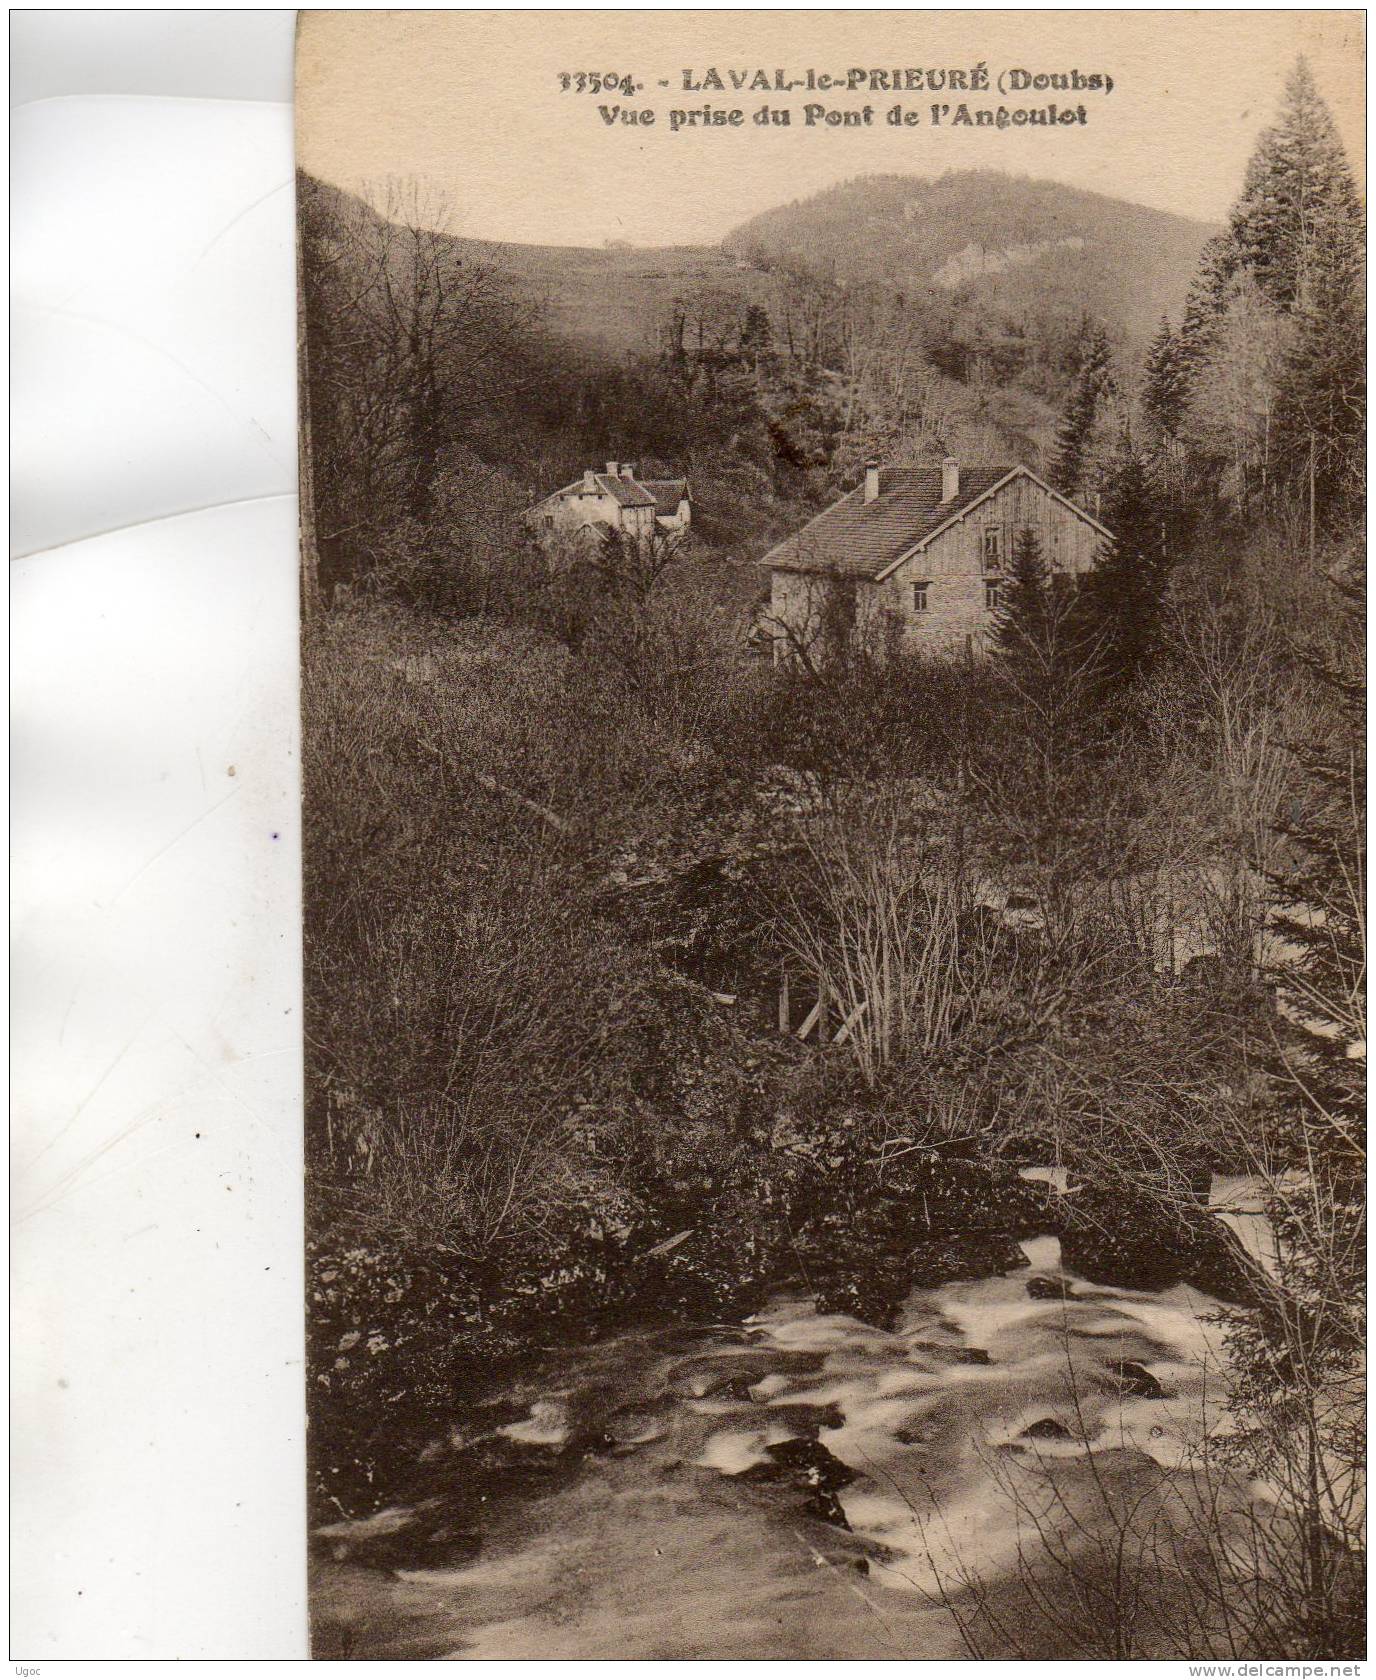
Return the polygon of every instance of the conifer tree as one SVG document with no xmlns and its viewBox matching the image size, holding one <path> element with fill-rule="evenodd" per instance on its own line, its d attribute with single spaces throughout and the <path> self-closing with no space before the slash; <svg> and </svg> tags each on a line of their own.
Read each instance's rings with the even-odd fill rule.
<svg viewBox="0 0 1376 1680">
<path fill-rule="evenodd" d="M 1165 614 L 1169 564 L 1166 520 L 1159 488 L 1129 433 L 1124 432 L 1110 475 L 1102 520 L 1112 534 L 1102 545 L 1095 566 L 1081 584 L 1075 610 L 1077 641 L 1095 665 L 1097 694 L 1110 726 L 1128 721 L 1135 692 L 1158 669 L 1165 646 Z"/>
<path fill-rule="evenodd" d="M 1083 488 L 1090 447 L 1102 400 L 1112 385 L 1111 349 L 1107 335 L 1102 326 L 1095 326 L 1088 336 L 1076 381 L 1064 416 L 1057 431 L 1050 471 L 1052 485 L 1065 495 L 1074 495 Z"/>
<path fill-rule="evenodd" d="M 1219 323 L 1226 310 L 1230 288 L 1238 267 L 1236 249 L 1227 232 L 1211 237 L 1202 250 L 1197 274 L 1186 297 L 1179 337 L 1180 353 L 1187 379 L 1191 378 L 1207 360 L 1216 339 Z"/>
<path fill-rule="evenodd" d="M 772 329 L 768 312 L 763 306 L 757 303 L 751 303 L 746 308 L 742 322 L 739 338 L 742 350 L 750 352 L 759 351 L 768 352 L 772 347 Z"/>
<path fill-rule="evenodd" d="M 1011 568 L 994 634 L 995 645 L 1008 667 L 1025 665 L 1034 651 L 1045 644 L 1050 609 L 1048 576 L 1039 539 L 1032 528 L 1024 527 L 1016 537 Z"/>
<path fill-rule="evenodd" d="M 1361 222 L 1361 208 L 1352 175 L 1332 118 L 1315 85 L 1307 63 L 1301 57 L 1287 80 L 1284 105 L 1277 123 L 1263 133 L 1247 168 L 1242 194 L 1230 213 L 1228 234 L 1238 265 L 1251 272 L 1270 301 L 1283 311 L 1292 311 L 1305 301 L 1316 254 L 1337 237 L 1346 243 L 1346 231 Z"/>
<path fill-rule="evenodd" d="M 1143 414 L 1153 442 L 1160 449 L 1177 438 L 1188 404 L 1188 379 L 1180 341 L 1173 332 L 1168 317 L 1163 316 L 1147 355 L 1141 403 Z"/>
<path fill-rule="evenodd" d="M 1359 227 L 1333 228 L 1309 256 L 1305 293 L 1294 314 L 1294 333 L 1284 359 L 1275 398 L 1273 448 L 1279 476 L 1302 506 L 1312 500 L 1315 526 L 1321 532 L 1338 532 L 1360 517 L 1364 494 L 1366 395 L 1364 296 L 1360 279 Z"/>
<path fill-rule="evenodd" d="M 1310 506 L 1317 531 L 1338 531 L 1359 513 L 1363 493 L 1365 420 L 1365 317 L 1363 293 L 1363 220 L 1359 197 L 1330 113 L 1318 93 L 1306 62 L 1299 60 L 1287 83 L 1285 107 L 1277 124 L 1264 135 L 1250 163 L 1244 191 L 1230 218 L 1229 238 L 1272 304 L 1291 318 L 1294 330 L 1276 392 L 1273 441 L 1278 477 L 1298 503 Z"/>
<path fill-rule="evenodd" d="M 1024 527 L 1016 537 L 1010 576 L 995 629 L 995 657 L 989 669 L 1001 725 L 996 736 L 982 731 L 971 753 L 972 784 L 984 826 L 984 844 L 1039 901 L 1050 946 L 1059 947 L 1075 927 L 1075 909 L 1087 880 L 1097 873 L 1104 806 L 1103 785 L 1097 769 L 1099 737 L 1088 679 L 1092 673 L 1076 642 L 1069 597 L 1049 574 L 1035 530 Z"/>
<path fill-rule="evenodd" d="M 1276 443 L 1282 477 L 1307 479 L 1312 442 L 1320 493 L 1331 505 L 1342 500 L 1336 482 L 1353 456 L 1351 441 L 1363 422 L 1351 397 L 1362 362 L 1361 307 L 1355 300 L 1361 273 L 1361 204 L 1333 120 L 1301 58 L 1288 78 L 1280 117 L 1260 137 L 1225 230 L 1207 243 L 1186 302 L 1178 342 L 1182 416 L 1186 413 L 1212 360 L 1227 353 L 1223 328 L 1240 283 L 1247 279 L 1280 321 L 1293 320 L 1299 330 L 1278 407 Z"/>
</svg>

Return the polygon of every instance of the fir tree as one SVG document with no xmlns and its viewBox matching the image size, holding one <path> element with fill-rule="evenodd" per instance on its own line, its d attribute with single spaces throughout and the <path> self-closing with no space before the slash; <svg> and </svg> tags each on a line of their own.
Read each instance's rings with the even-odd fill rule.
<svg viewBox="0 0 1376 1680">
<path fill-rule="evenodd" d="M 1247 277 L 1280 319 L 1296 319 L 1301 332 L 1279 421 L 1283 471 L 1307 473 L 1310 436 L 1317 436 L 1317 453 L 1345 457 L 1353 426 L 1338 423 L 1353 407 L 1342 394 L 1324 422 L 1316 425 L 1311 411 L 1326 389 L 1343 394 L 1353 389 L 1352 367 L 1361 363 L 1360 334 L 1353 336 L 1354 295 L 1361 280 L 1361 204 L 1336 129 L 1305 62 L 1300 59 L 1288 80 L 1280 119 L 1260 137 L 1225 230 L 1207 243 L 1186 302 L 1177 346 L 1181 413 L 1185 413 L 1211 362 L 1224 353 L 1222 329 L 1241 280 Z"/>
<path fill-rule="evenodd" d="M 1353 248 L 1361 234 L 1356 227 L 1331 230 L 1329 237 L 1309 256 L 1306 292 L 1294 315 L 1294 334 L 1286 354 L 1276 392 L 1272 442 L 1279 476 L 1302 505 L 1312 497 L 1316 527 L 1321 531 L 1338 531 L 1359 518 L 1364 496 L 1366 393 L 1364 296 L 1358 275 L 1360 260 Z"/>
<path fill-rule="evenodd" d="M 1330 114 L 1315 85 L 1307 63 L 1300 58 L 1287 81 L 1284 107 L 1276 124 L 1262 135 L 1247 168 L 1242 194 L 1230 213 L 1228 235 L 1238 265 L 1251 272 L 1272 304 L 1289 313 L 1306 299 L 1316 253 L 1361 222 L 1361 207 L 1350 170 Z"/>
<path fill-rule="evenodd" d="M 1096 702 L 1096 667 L 1077 633 L 1076 603 L 1064 577 L 1049 574 L 1035 531 L 1024 527 L 1016 539 L 1011 577 L 995 632 L 998 657 L 990 663 L 999 720 L 998 732 L 981 731 L 972 755 L 973 782 L 990 847 L 1013 876 L 1032 890 L 1041 908 L 1049 948 L 1061 949 L 1074 935 L 1087 882 L 1122 863 L 1121 807 L 1105 795 L 1104 734 Z"/>
<path fill-rule="evenodd" d="M 1359 197 L 1330 113 L 1318 93 L 1306 63 L 1301 59 L 1288 80 L 1282 117 L 1262 137 L 1250 163 L 1243 192 L 1230 217 L 1229 234 L 1237 262 L 1252 274 L 1266 299 L 1293 323 L 1293 334 L 1276 388 L 1272 440 L 1278 480 L 1301 505 L 1309 504 L 1317 530 L 1339 530 L 1358 513 L 1363 494 L 1365 417 L 1365 319 L 1363 295 L 1363 221 Z"/>
<path fill-rule="evenodd" d="M 1163 316 L 1157 332 L 1148 350 L 1141 403 L 1143 414 L 1153 440 L 1159 449 L 1177 438 L 1188 404 L 1188 375 L 1180 341 L 1173 332 L 1168 317 Z"/>
<path fill-rule="evenodd" d="M 1048 570 L 1038 535 L 1026 526 L 1017 534 L 1010 573 L 994 633 L 999 677 L 1013 690 L 1022 712 L 1035 717 L 1050 735 L 1065 734 L 1068 698 L 1074 690 L 1073 712 L 1083 712 L 1080 702 L 1085 682 L 1093 665 L 1079 639 L 1075 603 L 1066 578 L 1053 576 Z M 1072 733 L 1078 742 L 1081 720 L 1078 716 Z"/>
<path fill-rule="evenodd" d="M 1095 666 L 1097 694 L 1110 727 L 1128 720 L 1135 694 L 1159 666 L 1165 645 L 1165 611 L 1169 564 L 1163 499 L 1145 461 L 1126 432 L 1111 470 L 1102 519 L 1112 534 L 1102 545 L 1094 568 L 1082 582 L 1075 609 L 1077 643 Z"/>
<path fill-rule="evenodd" d="M 751 303 L 746 307 L 740 331 L 739 340 L 742 351 L 749 353 L 768 352 L 772 347 L 772 328 L 768 312 L 761 304 Z"/>
<path fill-rule="evenodd" d="M 1230 288 L 1238 268 L 1236 249 L 1228 235 L 1224 232 L 1209 239 L 1201 253 L 1199 270 L 1186 297 L 1179 337 L 1180 355 L 1188 381 L 1207 360 L 1216 340 L 1220 320 L 1226 311 Z"/>
<path fill-rule="evenodd" d="M 1025 527 L 1017 534 L 1008 583 L 1003 592 L 1002 606 L 995 628 L 995 644 L 1008 666 L 1022 665 L 1045 644 L 1050 614 L 1049 582 L 1040 542 L 1033 528 Z"/>
<path fill-rule="evenodd" d="M 1065 495 L 1074 495 L 1083 488 L 1090 447 L 1101 401 L 1112 385 L 1111 352 L 1107 335 L 1102 327 L 1096 326 L 1091 331 L 1086 343 L 1075 385 L 1057 433 L 1050 471 L 1052 485 Z"/>
<path fill-rule="evenodd" d="M 767 362 L 772 352 L 772 331 L 768 310 L 756 303 L 751 303 L 746 307 L 739 335 L 739 351 L 742 359 L 751 365 L 758 382 L 762 362 Z"/>
</svg>

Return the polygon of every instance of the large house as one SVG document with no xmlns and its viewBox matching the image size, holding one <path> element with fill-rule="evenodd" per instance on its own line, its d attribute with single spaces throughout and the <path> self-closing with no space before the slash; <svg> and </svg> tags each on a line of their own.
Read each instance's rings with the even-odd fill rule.
<svg viewBox="0 0 1376 1680">
<path fill-rule="evenodd" d="M 771 571 L 771 593 L 765 627 L 773 638 L 776 658 L 814 646 L 841 623 L 881 645 L 949 651 L 983 651 L 994 625 L 1019 533 L 1030 528 L 1037 535 L 1049 574 L 1075 578 L 1091 568 L 1108 531 L 1101 523 L 1020 464 L 963 467 L 949 457 L 938 465 L 891 468 L 869 463 L 862 483 L 764 556 L 760 563 Z"/>
<path fill-rule="evenodd" d="M 605 473 L 587 469 L 579 479 L 545 497 L 523 516 L 540 541 L 551 542 L 563 539 L 605 537 L 614 533 L 640 544 L 682 536 L 691 524 L 691 495 L 686 478 L 637 480 L 632 462 L 607 461 Z"/>
</svg>

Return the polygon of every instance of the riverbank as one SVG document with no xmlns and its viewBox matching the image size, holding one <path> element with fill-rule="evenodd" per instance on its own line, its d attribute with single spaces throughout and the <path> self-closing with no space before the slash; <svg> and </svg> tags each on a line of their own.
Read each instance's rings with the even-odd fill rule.
<svg viewBox="0 0 1376 1680">
<path fill-rule="evenodd" d="M 637 1226 L 583 1231 L 552 1251 L 499 1270 L 417 1259 L 360 1241 L 311 1242 L 311 1515 L 316 1524 L 370 1519 L 407 1492 L 419 1454 L 539 1361 L 626 1330 L 649 1334 L 749 1316 L 781 1292 L 796 1291 L 819 1315 L 842 1314 L 882 1332 L 891 1329 L 912 1291 L 1015 1273 L 1026 1265 L 1020 1242 L 1051 1236 L 1084 1282 L 1152 1290 L 1186 1282 L 1238 1303 L 1252 1297 L 1248 1271 L 1236 1242 L 1212 1215 L 1079 1185 L 1068 1195 L 1012 1166 L 928 1150 L 889 1165 L 816 1161 L 783 1150 L 740 1161 L 736 1175 L 715 1194 L 678 1202 Z"/>
<path fill-rule="evenodd" d="M 527 1351 L 454 1408 L 380 1512 L 318 1524 L 315 1536 L 315 1652 L 318 1657 L 644 1659 L 1185 1656 L 1209 1649 L 1242 1615 L 1185 1576 L 1187 1556 L 1200 1560 L 1197 1501 L 1207 1496 L 1220 1531 L 1256 1516 L 1245 1479 L 1210 1470 L 1226 1420 L 1218 1303 L 1182 1282 L 1158 1292 L 1093 1285 L 1062 1266 L 1060 1241 L 1025 1238 L 991 1275 L 908 1290 L 885 1328 L 818 1305 L 795 1284 L 736 1321 L 633 1327 Z M 1067 1638 L 1047 1607 L 1067 1567 L 1089 1596 L 1104 1594 L 1127 1503 L 1136 1511 L 1115 1613 L 1083 1618 Z"/>
</svg>

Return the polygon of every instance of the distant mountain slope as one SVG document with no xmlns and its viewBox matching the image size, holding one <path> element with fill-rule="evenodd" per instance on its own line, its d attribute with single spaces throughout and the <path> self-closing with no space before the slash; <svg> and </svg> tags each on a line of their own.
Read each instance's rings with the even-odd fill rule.
<svg viewBox="0 0 1376 1680">
<path fill-rule="evenodd" d="M 1206 240 L 1214 230 L 1210 225 L 1058 183 L 986 171 L 951 172 L 936 179 L 890 175 L 862 177 L 756 216 L 726 237 L 723 250 L 755 267 L 798 266 L 846 282 L 879 281 L 910 293 L 933 289 L 984 300 L 1006 321 L 1047 311 L 1087 313 L 1103 321 L 1113 334 L 1139 343 L 1149 337 L 1163 310 L 1178 311 Z"/>
</svg>

